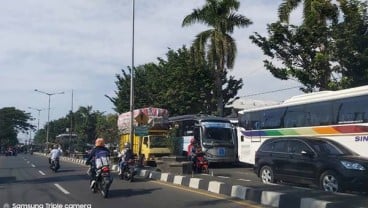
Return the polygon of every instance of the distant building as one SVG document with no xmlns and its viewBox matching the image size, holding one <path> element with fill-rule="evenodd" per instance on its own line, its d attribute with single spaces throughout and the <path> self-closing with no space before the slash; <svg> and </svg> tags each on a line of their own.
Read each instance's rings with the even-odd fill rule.
<svg viewBox="0 0 368 208">
<path fill-rule="evenodd" d="M 280 104 L 280 102 L 274 101 L 256 100 L 241 98 L 233 102 L 233 104 L 224 106 L 227 108 L 232 108 L 232 113 L 228 116 L 227 116 L 231 121 L 232 119 L 234 124 L 237 122 L 238 112 L 242 110 L 255 108 L 267 106 Z"/>
<path fill-rule="evenodd" d="M 280 102 L 274 101 L 256 100 L 241 98 L 237 100 L 232 104 L 230 105 L 225 106 L 228 108 L 231 107 L 238 111 L 241 110 L 256 108 L 261 107 L 272 105 L 276 105 L 281 103 Z"/>
</svg>

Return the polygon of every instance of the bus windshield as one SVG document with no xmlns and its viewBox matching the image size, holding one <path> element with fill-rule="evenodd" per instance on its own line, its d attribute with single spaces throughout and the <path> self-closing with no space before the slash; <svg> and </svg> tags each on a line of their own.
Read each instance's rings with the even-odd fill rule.
<svg viewBox="0 0 368 208">
<path fill-rule="evenodd" d="M 233 130 L 231 126 L 232 125 L 228 123 L 212 122 L 203 122 L 203 135 L 202 140 L 204 145 L 213 145 L 234 144 L 233 135 Z"/>
</svg>

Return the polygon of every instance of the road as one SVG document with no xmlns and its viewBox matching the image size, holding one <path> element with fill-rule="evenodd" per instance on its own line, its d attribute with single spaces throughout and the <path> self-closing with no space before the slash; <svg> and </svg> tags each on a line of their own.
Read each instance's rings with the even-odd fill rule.
<svg viewBox="0 0 368 208">
<path fill-rule="evenodd" d="M 119 180 L 114 173 L 114 181 L 111 187 L 109 198 L 105 199 L 100 195 L 92 193 L 89 189 L 89 179 L 86 173 L 88 167 L 68 162 L 61 162 L 61 168 L 59 172 L 53 173 L 48 167 L 48 162 L 46 157 L 26 154 L 18 154 L 20 155 L 10 157 L 0 156 L 0 206 L 5 208 L 10 207 L 26 207 L 65 208 L 69 207 L 78 208 L 86 208 L 93 207 L 98 208 L 111 207 L 175 207 L 179 208 L 198 207 L 204 208 L 243 207 L 265 207 L 243 200 L 236 200 L 220 195 L 198 190 L 143 178 L 139 178 L 134 182 L 131 183 Z"/>
</svg>

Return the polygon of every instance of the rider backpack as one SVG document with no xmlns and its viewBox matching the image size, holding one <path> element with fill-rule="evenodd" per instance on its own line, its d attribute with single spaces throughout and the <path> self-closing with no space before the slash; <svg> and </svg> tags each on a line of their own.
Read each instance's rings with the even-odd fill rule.
<svg viewBox="0 0 368 208">
<path fill-rule="evenodd" d="M 103 167 L 104 166 L 109 166 L 110 162 L 109 161 L 109 155 L 108 151 L 104 150 L 98 150 L 100 151 L 96 151 L 95 158 L 95 162 L 97 170 L 98 169 Z"/>
</svg>

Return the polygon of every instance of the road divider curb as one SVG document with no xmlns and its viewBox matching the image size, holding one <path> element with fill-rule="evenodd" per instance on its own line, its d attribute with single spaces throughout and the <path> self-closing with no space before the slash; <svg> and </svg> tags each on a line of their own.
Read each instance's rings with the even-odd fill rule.
<svg viewBox="0 0 368 208">
<path fill-rule="evenodd" d="M 368 205 L 353 204 L 346 202 L 332 202 L 329 200 L 325 200 L 296 194 L 291 191 L 283 190 L 278 190 L 277 186 L 248 187 L 239 185 L 231 185 L 223 182 L 212 180 L 205 180 L 201 178 L 190 177 L 189 175 L 176 175 L 172 173 L 166 173 L 142 168 L 137 170 L 137 175 L 144 178 L 148 179 L 161 181 L 177 185 L 186 186 L 193 189 L 198 189 L 205 190 L 209 192 L 228 196 L 232 198 L 251 201 L 258 204 L 270 207 L 287 208 L 311 208 L 309 207 L 318 208 L 341 208 L 346 207 L 353 208 L 368 208 Z M 75 163 L 85 165 L 85 160 L 79 159 L 74 159 L 66 157 L 61 157 L 61 160 Z M 118 166 L 116 165 L 112 165 L 112 170 L 117 172 Z M 47 156 L 47 155 L 40 153 L 33 153 L 36 155 Z M 318 198 L 319 194 L 313 194 Z"/>
<path fill-rule="evenodd" d="M 237 185 L 230 185 L 223 182 L 215 181 L 207 181 L 201 178 L 197 178 L 183 175 L 174 175 L 170 173 L 163 173 L 156 171 L 145 170 L 141 169 L 139 175 L 149 179 L 161 181 L 189 187 L 188 188 L 205 190 L 209 192 L 228 196 L 232 198 L 251 201 L 261 205 L 264 205 L 269 207 L 288 208 L 308 208 L 312 207 L 317 208 L 338 208 L 347 207 L 347 203 L 334 203 L 330 201 L 294 195 L 292 192 L 272 191 L 266 189 L 268 188 L 248 187 Z M 358 207 L 365 207 L 363 206 L 355 206 Z M 348 207 L 354 207 L 353 205 Z"/>
</svg>

